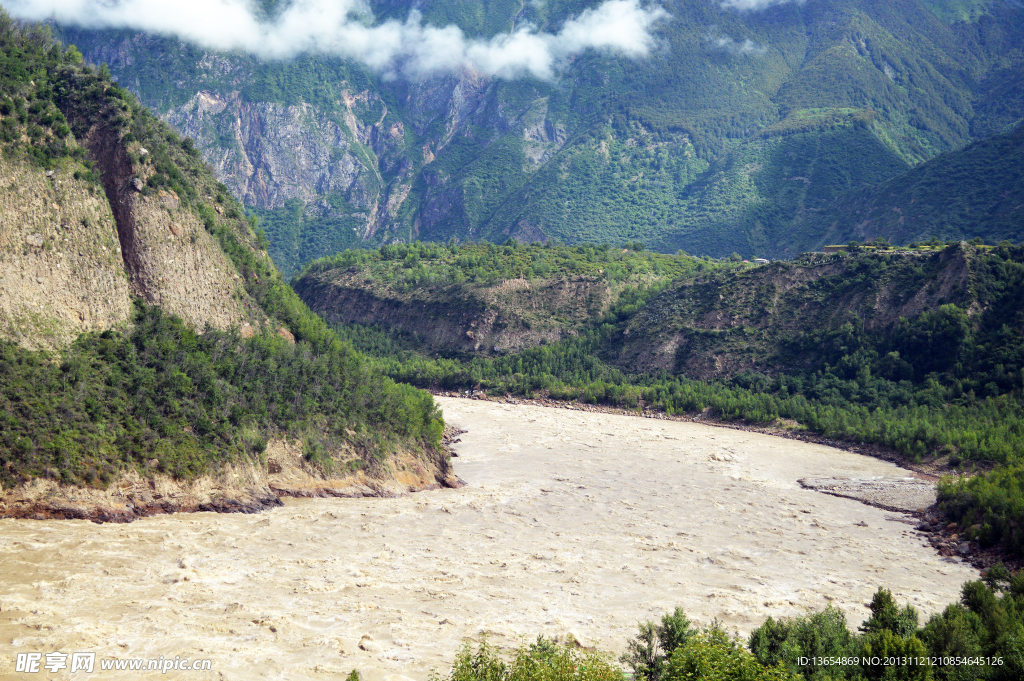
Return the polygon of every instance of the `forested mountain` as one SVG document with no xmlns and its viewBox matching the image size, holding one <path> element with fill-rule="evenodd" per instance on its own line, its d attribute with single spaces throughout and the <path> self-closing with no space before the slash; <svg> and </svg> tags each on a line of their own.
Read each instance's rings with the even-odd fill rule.
<svg viewBox="0 0 1024 681">
<path fill-rule="evenodd" d="M 194 507 L 249 510 L 279 500 L 268 488 L 268 451 L 297 449 L 295 464 L 328 479 L 364 471 L 384 481 L 393 455 L 421 458 L 438 472 L 440 483 L 449 470 L 439 447 L 443 423 L 430 395 L 383 377 L 312 314 L 285 283 L 264 250 L 265 236 L 252 228 L 241 207 L 209 173 L 191 141 L 178 136 L 110 78 L 108 71 L 84 66 L 79 51 L 54 42 L 45 26 L 19 26 L 0 10 L 0 480 L 3 486 L 0 515 L 95 517 L 96 512 L 61 499 L 60 485 L 98 489 L 113 519 L 131 519 L 156 503 L 145 480 L 158 478 L 170 485 L 236 471 L 206 488 Z M 188 507 L 180 490 L 156 505 L 163 510 Z"/>
<path fill-rule="evenodd" d="M 877 186 L 858 190 L 844 196 L 810 220 L 831 244 L 884 236 L 896 243 L 905 244 L 934 237 L 944 240 L 966 240 L 979 236 L 991 244 L 1005 240 L 1019 241 L 1024 233 L 1024 123 L 1010 132 L 995 135 L 969 145 L 964 149 L 945 153 Z"/>
<path fill-rule="evenodd" d="M 214 51 L 171 36 L 116 30 L 85 30 L 63 23 L 59 34 L 96 63 L 107 62 L 116 79 L 196 143 L 224 183 L 262 217 L 274 259 L 288 275 L 308 260 L 363 242 L 464 239 L 542 241 L 551 236 L 569 243 L 641 241 L 660 251 L 783 256 L 818 247 L 838 233 L 821 220 L 846 193 L 888 182 L 919 163 L 1017 125 L 1024 115 L 1023 9 L 1010 0 L 808 0 L 804 2 L 752 3 L 683 0 L 664 4 L 650 28 L 652 47 L 645 56 L 598 49 L 581 50 L 556 63 L 549 78 L 515 72 L 490 76 L 469 67 L 412 75 L 310 50 L 288 59 L 257 58 L 243 51 Z M 597 1 L 557 0 L 535 3 L 431 0 L 413 3 L 380 0 L 370 3 L 370 23 L 421 17 L 426 26 L 458 25 L 469 37 L 488 38 L 526 29 L 553 35 L 570 20 L 603 5 Z M 263 3 L 264 21 L 272 23 L 288 3 Z"/>
</svg>

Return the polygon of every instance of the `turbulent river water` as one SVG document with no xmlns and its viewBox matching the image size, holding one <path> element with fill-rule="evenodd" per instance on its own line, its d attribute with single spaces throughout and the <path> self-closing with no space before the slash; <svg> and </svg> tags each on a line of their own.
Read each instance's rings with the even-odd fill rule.
<svg viewBox="0 0 1024 681">
<path fill-rule="evenodd" d="M 789 616 L 835 603 L 855 628 L 865 617 L 865 603 L 879 585 L 928 614 L 957 599 L 961 583 L 978 575 L 968 565 L 936 555 L 902 515 L 801 488 L 796 480 L 806 477 L 900 477 L 908 472 L 878 460 L 818 445 L 704 425 L 538 407 L 440 398 L 448 422 L 465 428 L 454 465 L 468 486 L 389 499 L 287 500 L 285 507 L 257 515 L 185 514 L 147 518 L 128 525 L 99 525 L 84 521 L 0 520 L 0 677 L 33 678 L 15 672 L 17 652 L 96 652 L 95 675 L 39 672 L 38 678 L 132 678 L 321 679 L 358 669 L 365 681 L 426 679 L 431 669 L 446 670 L 464 639 L 486 633 L 492 643 L 507 648 L 540 635 L 576 639 L 618 654 L 640 620 L 654 618 L 679 604 L 701 624 L 717 618 L 742 635 L 768 616 Z M 212 673 L 99 671 L 101 659 L 209 658 Z"/>
</svg>

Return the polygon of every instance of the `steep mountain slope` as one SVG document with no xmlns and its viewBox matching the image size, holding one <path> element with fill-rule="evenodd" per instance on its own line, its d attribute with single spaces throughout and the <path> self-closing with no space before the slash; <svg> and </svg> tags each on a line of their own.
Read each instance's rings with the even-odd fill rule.
<svg viewBox="0 0 1024 681">
<path fill-rule="evenodd" d="M 895 243 L 907 243 L 935 236 L 948 241 L 981 237 L 991 244 L 1005 240 L 1018 241 L 1024 233 L 1024 123 L 1011 132 L 1000 134 L 972 144 L 961 150 L 945 153 L 875 187 L 862 189 L 845 196 L 816 215 L 807 215 L 806 220 L 821 237 L 821 243 L 846 243 L 853 239 L 862 240 L 883 236 Z"/>
<path fill-rule="evenodd" d="M 282 281 L 239 206 L 211 176 L 190 141 L 179 138 L 101 71 L 83 66 L 80 52 L 54 44 L 43 27 L 19 27 L 0 11 L 0 142 L 3 146 L 3 198 L 0 202 L 0 292 L 0 483 L 0 515 L 124 519 L 177 509 L 254 510 L 279 502 L 274 490 L 289 493 L 379 494 L 453 482 L 440 442 L 443 423 L 430 396 L 382 377 L 320 322 Z"/>
<path fill-rule="evenodd" d="M 108 63 L 117 78 L 197 143 L 224 182 L 263 217 L 274 257 L 289 275 L 304 262 L 363 241 L 464 238 L 542 240 L 551 236 L 570 242 L 641 240 L 659 250 L 786 255 L 818 245 L 821 235 L 805 216 L 824 209 L 844 193 L 897 176 L 910 166 L 1015 123 L 1024 115 L 1020 81 L 1024 12 L 1014 3 L 845 0 L 811 0 L 744 12 L 700 1 L 671 4 L 655 33 L 661 47 L 645 59 L 630 59 L 590 50 L 569 60 L 552 80 L 490 78 L 468 71 L 411 81 L 385 79 L 352 62 L 315 55 L 265 63 L 237 53 L 215 53 L 165 38 L 127 32 L 62 29 L 64 38 L 81 46 L 91 61 Z M 428 1 L 415 5 L 433 26 L 455 22 L 472 35 L 494 35 L 529 23 L 551 31 L 596 2 L 498 3 Z M 407 17 L 410 4 L 380 1 L 372 6 L 378 19 Z"/>
</svg>

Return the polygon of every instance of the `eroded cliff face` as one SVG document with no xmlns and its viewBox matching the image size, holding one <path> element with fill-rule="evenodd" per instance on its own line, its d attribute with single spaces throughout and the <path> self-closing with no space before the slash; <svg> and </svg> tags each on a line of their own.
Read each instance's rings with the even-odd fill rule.
<svg viewBox="0 0 1024 681">
<path fill-rule="evenodd" d="M 572 279 L 510 279 L 491 286 L 459 285 L 407 294 L 369 283 L 349 272 L 326 271 L 307 275 L 294 282 L 295 290 L 309 307 L 331 324 L 346 323 L 377 324 L 413 335 L 431 351 L 483 354 L 503 354 L 572 336 L 592 318 L 605 312 L 617 297 L 618 291 L 602 281 L 584 277 Z"/>
<path fill-rule="evenodd" d="M 186 208 L 173 192 L 162 191 L 147 197 L 140 191 L 152 170 L 137 142 L 134 149 L 102 116 L 99 123 L 79 126 L 87 132 L 77 141 L 88 150 L 102 184 L 97 184 L 84 166 L 68 158 L 50 172 L 22 160 L 0 159 L 0 335 L 31 349 L 60 350 L 84 332 L 104 330 L 130 322 L 133 295 L 181 317 L 199 332 L 209 325 L 220 329 L 265 323 L 265 315 L 250 299 L 235 268 L 191 208 Z M 64 114 L 73 122 L 78 112 L 70 109 Z"/>
<path fill-rule="evenodd" d="M 207 233 L 194 210 L 184 206 L 173 192 L 162 191 L 147 197 L 142 190 L 153 171 L 149 152 L 136 143 L 126 141 L 124 133 L 108 117 L 96 116 L 73 102 L 63 111 L 75 129 L 86 131 L 80 141 L 96 164 L 116 226 L 123 266 L 130 280 L 131 293 L 180 317 L 199 331 L 209 326 L 222 329 L 264 322 L 265 316 L 250 299 L 238 274 L 211 235 Z"/>
<path fill-rule="evenodd" d="M 65 346 L 84 332 L 103 330 L 128 322 L 131 311 L 128 276 L 125 269 L 114 218 L 103 191 L 89 180 L 74 178 L 74 167 L 66 166 L 48 173 L 39 168 L 8 159 L 0 159 L 0 335 L 31 349 L 55 349 Z"/>
<path fill-rule="evenodd" d="M 132 277 L 133 291 L 151 303 L 159 305 L 169 312 L 178 315 L 194 328 L 201 330 L 208 325 L 221 330 L 265 323 L 266 317 L 246 292 L 241 277 L 193 212 L 182 208 L 178 197 L 172 192 L 161 191 L 155 196 L 137 195 L 128 200 L 132 203 L 131 218 L 134 224 L 131 235 L 137 249 L 134 253 L 136 263 Z"/>
</svg>

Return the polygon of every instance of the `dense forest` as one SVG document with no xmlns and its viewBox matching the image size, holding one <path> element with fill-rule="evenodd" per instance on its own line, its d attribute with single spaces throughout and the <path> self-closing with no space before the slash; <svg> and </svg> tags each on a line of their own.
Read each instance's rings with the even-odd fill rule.
<svg viewBox="0 0 1024 681">
<path fill-rule="evenodd" d="M 863 237 L 869 234 L 883 234 L 897 242 L 904 243 L 934 235 L 946 240 L 981 237 L 992 243 L 1005 239 L 1019 240 L 1024 231 L 1024 208 L 1019 197 L 1024 194 L 1024 123 L 1012 130 L 975 142 L 961 149 L 944 153 L 886 182 L 847 194 L 807 221 L 814 230 L 830 239 L 845 241 L 854 236 Z"/>
</svg>

